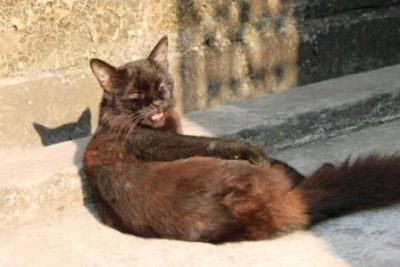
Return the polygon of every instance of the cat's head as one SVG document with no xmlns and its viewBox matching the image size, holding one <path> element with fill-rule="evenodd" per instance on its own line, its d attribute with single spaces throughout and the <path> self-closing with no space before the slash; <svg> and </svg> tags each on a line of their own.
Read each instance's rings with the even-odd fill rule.
<svg viewBox="0 0 400 267">
<path fill-rule="evenodd" d="M 101 105 L 100 116 L 100 120 L 112 120 L 117 117 L 123 120 L 130 120 L 131 124 L 140 124 L 155 128 L 163 127 L 165 121 L 166 113 L 173 108 L 175 102 L 173 94 L 174 81 L 168 72 L 168 61 L 167 57 L 168 49 L 168 40 L 165 35 L 157 44 L 147 58 L 131 62 L 119 67 L 115 67 L 99 59 L 91 59 L 90 64 L 92 70 L 104 92 L 104 96 Z"/>
</svg>

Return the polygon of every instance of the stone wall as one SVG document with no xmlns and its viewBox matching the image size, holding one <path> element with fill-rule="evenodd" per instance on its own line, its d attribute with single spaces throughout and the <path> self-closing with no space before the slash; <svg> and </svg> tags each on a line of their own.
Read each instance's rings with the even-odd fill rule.
<svg viewBox="0 0 400 267">
<path fill-rule="evenodd" d="M 89 69 L 89 58 L 98 57 L 117 65 L 145 56 L 149 53 L 151 48 L 164 33 L 170 35 L 172 50 L 171 57 L 173 73 L 176 65 L 176 39 L 178 27 L 175 1 L 105 0 L 4 0 L 0 2 L 0 150 L 22 150 L 53 142 L 63 141 L 90 134 L 90 130 L 96 126 L 98 104 L 102 93 Z M 81 116 L 89 108 L 90 112 L 89 116 Z"/>
<path fill-rule="evenodd" d="M 177 28 L 176 5 L 173 1 L 149 1 L 132 0 L 128 1 L 93 0 L 3 0 L 0 4 L 0 28 L 1 32 L 0 77 L 5 77 L 15 74 L 35 74 L 44 71 L 53 71 L 72 67 L 85 66 L 91 57 L 100 56 L 115 61 L 123 62 L 132 58 L 140 57 L 161 34 L 175 32 Z"/>
<path fill-rule="evenodd" d="M 182 87 L 186 89 L 195 87 L 196 90 L 184 90 L 182 94 L 184 111 L 201 109 L 218 104 L 289 88 L 297 85 L 297 57 L 298 41 L 297 22 L 293 15 L 293 8 L 289 1 L 223 1 L 207 0 L 205 1 L 181 1 L 178 9 L 180 28 L 178 43 L 182 55 L 181 62 Z"/>
<path fill-rule="evenodd" d="M 168 34 L 171 46 L 171 71 L 175 77 L 179 109 L 184 112 L 202 109 L 212 106 L 272 92 L 276 92 L 304 84 L 393 64 L 400 63 L 400 0 L 358 0 L 352 1 L 292 0 L 175 0 L 169 1 L 141 0 L 3 0 L 0 4 L 0 150 L 23 149 L 75 138 L 88 134 L 95 126 L 97 115 L 97 106 L 101 92 L 88 68 L 88 60 L 92 57 L 99 57 L 116 65 L 148 55 L 151 48 L 162 35 Z"/>
<path fill-rule="evenodd" d="M 299 41 L 297 70 L 298 74 L 298 84 L 306 84 L 331 78 L 396 64 L 400 63 L 400 0 L 339 0 L 331 1 L 303 0 L 296 2 L 295 12 L 298 23 Z"/>
</svg>

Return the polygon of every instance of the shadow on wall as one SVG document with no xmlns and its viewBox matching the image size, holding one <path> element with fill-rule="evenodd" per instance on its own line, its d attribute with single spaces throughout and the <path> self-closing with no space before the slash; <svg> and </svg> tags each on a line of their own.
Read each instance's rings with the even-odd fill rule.
<svg viewBox="0 0 400 267">
<path fill-rule="evenodd" d="M 73 163 L 76 167 L 80 178 L 81 190 L 82 190 L 78 197 L 82 197 L 82 202 L 87 209 L 98 219 L 97 213 L 93 205 L 91 198 L 91 192 L 89 187 L 87 184 L 87 180 L 83 169 L 83 165 L 82 161 L 86 146 L 90 139 L 91 131 L 91 112 L 89 108 L 86 108 L 81 114 L 78 120 L 74 122 L 64 124 L 54 128 L 49 128 L 37 123 L 33 123 L 33 127 L 41 138 L 41 143 L 45 146 L 53 145 L 61 142 L 72 141 L 71 143 L 75 144 L 75 151 L 72 158 Z M 76 197 L 77 193 L 73 185 L 68 193 Z"/>
<path fill-rule="evenodd" d="M 46 146 L 62 142 L 76 139 L 88 136 L 91 134 L 91 113 L 89 107 L 82 112 L 82 113 L 78 121 L 64 124 L 55 128 L 49 128 L 40 124 L 34 122 L 33 125 L 34 128 L 40 137 L 41 139 L 41 143 Z"/>
<path fill-rule="evenodd" d="M 325 1 L 321 0 L 313 1 L 295 0 L 296 7 L 295 16 L 298 22 L 299 41 L 297 71 L 298 75 L 298 84 L 302 85 L 351 74 L 379 68 L 400 63 L 400 14 L 400 0 L 383 0 Z"/>
<path fill-rule="evenodd" d="M 215 1 L 211 0 L 201 1 L 192 1 L 180 0 L 177 13 L 179 26 L 178 39 L 178 48 L 181 54 L 180 72 L 182 79 L 182 100 L 184 112 L 202 109 L 222 103 L 231 102 L 251 96 L 255 96 L 292 87 L 297 84 L 297 60 L 298 38 L 296 23 L 293 13 L 293 7 L 290 1 Z"/>
</svg>

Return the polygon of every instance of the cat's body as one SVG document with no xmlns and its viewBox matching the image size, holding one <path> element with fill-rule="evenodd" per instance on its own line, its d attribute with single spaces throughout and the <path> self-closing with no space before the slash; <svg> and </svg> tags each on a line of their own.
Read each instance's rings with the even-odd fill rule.
<svg viewBox="0 0 400 267">
<path fill-rule="evenodd" d="M 359 159 L 352 163 L 346 162 L 336 167 L 331 164 L 325 164 L 306 179 L 294 169 L 284 163 L 267 157 L 260 149 L 244 143 L 213 138 L 188 136 L 182 135 L 179 117 L 173 110 L 173 82 L 167 71 L 167 41 L 164 37 L 153 50 L 148 58 L 115 68 L 100 60 L 91 60 L 91 67 L 105 93 L 101 105 L 99 127 L 88 146 L 84 158 L 85 170 L 102 220 L 107 224 L 124 232 L 147 237 L 160 237 L 193 241 L 219 242 L 263 239 L 273 237 L 281 233 L 303 228 L 329 217 L 337 216 L 350 211 L 393 203 L 400 199 L 400 156 L 371 156 Z"/>
</svg>

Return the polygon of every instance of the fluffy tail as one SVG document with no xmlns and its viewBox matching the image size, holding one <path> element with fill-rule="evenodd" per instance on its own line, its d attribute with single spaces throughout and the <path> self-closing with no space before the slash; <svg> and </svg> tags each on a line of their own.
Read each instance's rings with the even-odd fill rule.
<svg viewBox="0 0 400 267">
<path fill-rule="evenodd" d="M 302 196 L 305 202 L 310 226 L 330 217 L 335 217 L 350 212 L 367 208 L 372 208 L 391 204 L 400 200 L 400 154 L 383 156 L 372 155 L 361 157 L 353 161 L 349 159 L 337 166 L 326 164 L 321 167 L 297 186 L 294 190 L 299 192 Z"/>
</svg>

